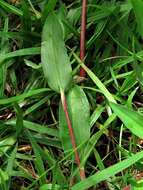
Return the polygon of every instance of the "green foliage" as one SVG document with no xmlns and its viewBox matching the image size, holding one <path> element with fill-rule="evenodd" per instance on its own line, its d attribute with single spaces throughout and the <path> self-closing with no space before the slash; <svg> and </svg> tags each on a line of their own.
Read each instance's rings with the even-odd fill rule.
<svg viewBox="0 0 143 190">
<path fill-rule="evenodd" d="M 83 90 L 78 86 L 75 86 L 68 92 L 67 97 L 67 104 L 70 118 L 71 118 L 72 125 L 74 132 L 75 137 L 76 139 L 76 143 L 77 147 L 80 146 L 82 147 L 80 148 L 79 149 L 80 153 L 80 157 L 82 157 L 84 152 L 84 147 L 90 136 L 90 124 L 89 126 L 90 110 L 88 100 Z M 66 154 L 72 151 L 72 145 L 69 138 L 69 133 L 66 120 L 65 117 L 65 115 L 62 107 L 60 105 L 59 114 L 59 127 L 60 135 L 64 150 Z"/>
<path fill-rule="evenodd" d="M 50 87 L 57 92 L 64 91 L 69 87 L 71 80 L 71 75 L 72 69 L 71 71 L 70 61 L 68 56 L 66 50 L 63 39 L 64 38 L 63 33 L 62 26 L 57 16 L 53 13 L 47 18 L 43 29 L 42 42 L 41 55 L 43 71 Z"/>
<path fill-rule="evenodd" d="M 45 190 L 91 189 L 122 189 L 129 185 L 135 190 L 142 189 L 143 155 L 142 151 L 143 125 L 143 107 L 143 68 L 142 64 L 143 60 L 142 42 L 143 32 L 143 0 L 89 0 L 87 6 L 86 56 L 83 62 L 79 59 L 80 51 L 81 7 L 81 1 L 63 0 L 0 0 L 0 169 L 0 190 L 32 190 L 36 189 Z M 65 115 L 65 105 L 64 98 L 66 98 L 68 112 L 75 138 L 76 148 L 80 158 L 80 168 L 84 168 L 86 176 L 84 180 L 80 181 L 79 170 L 75 161 L 75 150 L 72 145 Z M 86 78 L 79 77 L 79 67 L 85 68 Z"/>
<path fill-rule="evenodd" d="M 143 116 L 136 112 L 120 105 L 112 103 L 110 103 L 111 106 L 113 110 L 122 121 L 129 130 L 131 130 L 132 133 L 141 138 L 143 138 L 143 132 L 142 128 L 143 128 L 142 124 L 143 120 Z"/>
<path fill-rule="evenodd" d="M 138 25 L 138 29 L 140 33 L 140 34 L 143 38 L 143 23 L 142 19 L 143 15 L 142 8 L 143 10 L 143 1 L 141 0 L 131 0 L 132 5 L 135 13 L 136 19 Z"/>
</svg>

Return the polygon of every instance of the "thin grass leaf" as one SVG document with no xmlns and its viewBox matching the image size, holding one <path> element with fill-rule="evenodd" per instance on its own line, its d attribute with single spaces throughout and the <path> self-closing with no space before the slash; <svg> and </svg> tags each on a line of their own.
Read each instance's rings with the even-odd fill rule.
<svg viewBox="0 0 143 190">
<path fill-rule="evenodd" d="M 3 0 L 0 0 L 0 6 L 8 12 L 12 13 L 19 16 L 23 16 L 23 12 L 19 9 L 16 7 L 12 5 L 11 5 Z"/>
<path fill-rule="evenodd" d="M 104 107 L 100 105 L 99 105 L 92 114 L 90 118 L 90 127 L 92 127 L 96 122 L 100 116 L 103 111 L 104 111 L 105 107 Z"/>
<path fill-rule="evenodd" d="M 24 59 L 25 64 L 33 69 L 37 69 L 35 70 L 40 69 L 41 69 L 41 64 L 38 65 L 34 63 L 31 61 Z"/>
<path fill-rule="evenodd" d="M 116 101 L 113 96 L 107 89 L 105 86 L 98 78 L 89 68 L 88 70 L 88 67 L 83 64 L 83 63 L 75 53 L 73 53 L 74 56 L 77 61 L 83 68 L 87 73 L 89 76 L 98 87 L 107 99 L 109 101 L 116 103 Z"/>
<path fill-rule="evenodd" d="M 9 177 L 6 171 L 3 171 L 1 168 L 0 170 L 0 188 L 3 190 L 7 190 L 7 182 L 9 178 Z"/>
<path fill-rule="evenodd" d="M 15 96 L 10 98 L 2 99 L 0 99 L 0 105 L 9 104 L 16 102 L 22 101 L 26 98 L 29 97 L 42 93 L 49 91 L 51 89 L 45 88 L 41 89 L 38 89 L 32 90 L 26 93 L 24 93 L 20 95 Z"/>
<path fill-rule="evenodd" d="M 10 135 L 12 136 L 6 137 L 5 138 L 0 140 L 0 156 L 1 156 L 9 150 L 12 146 L 13 145 L 14 145 L 16 141 L 16 137 L 13 135 L 14 136 Z"/>
<path fill-rule="evenodd" d="M 132 74 L 127 77 L 126 78 L 123 83 L 121 87 L 120 88 L 120 93 L 125 94 L 123 93 L 128 93 L 129 90 L 134 86 L 135 86 L 135 85 L 137 82 L 136 77 L 134 71 Z"/>
<path fill-rule="evenodd" d="M 96 144 L 100 138 L 104 133 L 112 122 L 115 120 L 116 116 L 115 114 L 112 114 L 106 121 L 103 126 L 98 132 L 91 136 L 86 145 L 85 149 L 84 156 L 81 162 L 81 165 L 84 165 L 88 159 Z"/>
<path fill-rule="evenodd" d="M 31 31 L 31 16 L 28 3 L 27 0 L 23 0 L 22 3 L 22 9 L 23 15 L 21 19 L 22 19 L 22 30 L 24 33 L 23 37 L 29 39 L 29 43 L 28 43 L 24 41 L 23 43 L 24 47 L 26 47 L 30 46 L 30 40 L 31 36 L 27 35 L 29 34 L 27 33 Z"/>
<path fill-rule="evenodd" d="M 50 100 L 49 100 L 51 96 L 46 96 L 48 97 L 45 97 L 39 101 L 37 102 L 26 110 L 23 115 L 25 116 L 31 113 L 31 112 L 35 111 L 44 104 L 48 103 L 46 104 L 49 105 L 50 104 Z"/>
<path fill-rule="evenodd" d="M 54 184 L 43 184 L 40 188 L 39 190 L 53 190 L 53 187 L 52 189 L 53 185 Z M 60 190 L 60 186 L 55 184 L 54 190 Z"/>
<path fill-rule="evenodd" d="M 54 171 L 56 173 L 56 177 L 55 181 L 60 185 L 63 186 L 63 184 L 67 185 L 66 179 L 62 171 L 55 158 L 54 159 L 54 155 L 51 154 L 48 150 L 49 149 L 44 148 L 44 152 L 43 150 L 44 154 L 44 156 L 48 162 L 49 166 L 51 167 L 55 166 L 53 170 L 52 171 L 54 176 Z"/>
<path fill-rule="evenodd" d="M 36 142 L 36 140 L 35 140 L 30 132 L 28 132 L 28 136 L 32 145 L 35 156 L 35 166 L 39 176 L 40 176 L 42 175 L 42 176 L 39 180 L 39 181 L 41 185 L 46 183 L 46 175 L 43 175 L 44 173 L 45 171 L 44 166 L 40 153 L 39 146 Z"/>
<path fill-rule="evenodd" d="M 143 19 L 142 21 L 143 15 L 143 10 L 142 12 L 143 8 L 143 1 L 141 0 L 131 0 L 131 1 L 135 14 L 138 26 L 138 29 L 142 37 L 143 37 Z"/>
<path fill-rule="evenodd" d="M 134 61 L 134 58 L 137 57 L 141 60 L 143 60 L 143 51 L 142 50 L 138 52 L 137 53 L 132 55 L 133 56 L 128 56 L 128 57 L 119 61 L 113 65 L 113 69 L 117 69 L 122 67 Z"/>
<path fill-rule="evenodd" d="M 140 152 L 134 155 L 129 158 L 124 160 L 121 162 L 109 167 L 106 169 L 102 170 L 102 171 L 95 174 L 89 177 L 81 182 L 78 183 L 71 188 L 71 190 L 86 190 L 86 189 L 94 186 L 95 185 L 96 185 L 101 182 L 108 179 L 109 178 L 115 175 L 120 172 L 129 167 L 140 160 L 141 159 L 143 158 L 143 151 Z"/>
<path fill-rule="evenodd" d="M 22 56 L 35 55 L 40 54 L 40 52 L 41 48 L 39 47 L 33 47 L 31 48 L 27 48 L 18 50 L 8 53 L 4 56 L 4 59 L 6 59 Z"/>
<path fill-rule="evenodd" d="M 46 18 L 50 12 L 54 11 L 54 9 L 57 3 L 57 0 L 50 0 L 47 2 L 46 0 L 46 4 L 45 2 L 42 14 L 42 22 L 44 23 L 46 19 Z"/>
<path fill-rule="evenodd" d="M 96 149 L 92 150 L 94 151 L 94 153 L 97 163 L 99 169 L 101 170 L 105 169 L 105 167 L 101 158 L 100 155 Z"/>
<path fill-rule="evenodd" d="M 25 120 L 23 120 L 24 129 L 25 128 L 35 132 L 42 134 L 44 134 L 59 138 L 59 133 L 57 129 L 52 128 L 49 126 L 50 127 L 43 125 L 41 125 L 37 123 Z M 5 124 L 8 125 L 12 126 L 16 126 L 16 120 L 8 120 L 10 121 L 6 121 Z"/>
<path fill-rule="evenodd" d="M 16 121 L 16 133 L 17 137 L 22 133 L 23 127 L 23 116 L 22 111 L 20 107 L 17 103 L 14 103 L 15 113 L 16 111 L 16 118 L 17 116 Z"/>
<path fill-rule="evenodd" d="M 121 120 L 124 124 L 132 133 L 141 138 L 143 138 L 143 116 L 139 114 L 139 113 L 128 108 L 124 106 L 112 103 L 110 103 L 110 105 L 113 110 Z"/>
<path fill-rule="evenodd" d="M 0 67 L 0 97 L 3 97 L 4 95 L 5 85 L 6 81 L 7 69 L 7 61 L 5 64 Z M 1 40 L 1 47 L 0 56 L 2 56 L 8 52 L 9 48 L 9 43 L 7 38 L 4 34 Z M 5 19 L 5 20 L 3 32 L 8 32 L 8 18 Z M 0 63 L 1 65 L 1 61 Z"/>
<path fill-rule="evenodd" d="M 12 177 L 12 174 L 14 166 L 14 162 L 16 157 L 17 149 L 17 145 L 16 145 L 13 150 L 12 153 L 11 153 L 9 158 L 8 159 L 8 163 L 6 169 L 6 171 L 9 177 Z M 9 189 L 11 185 L 11 180 L 9 180 Z"/>
<path fill-rule="evenodd" d="M 138 87 L 134 89 L 129 96 L 127 100 L 127 107 L 132 109 L 132 102 L 135 95 L 138 89 Z"/>
</svg>

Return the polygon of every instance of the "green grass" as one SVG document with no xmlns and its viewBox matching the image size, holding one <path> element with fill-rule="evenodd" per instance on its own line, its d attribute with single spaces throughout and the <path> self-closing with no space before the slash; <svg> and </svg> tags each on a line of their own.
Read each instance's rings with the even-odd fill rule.
<svg viewBox="0 0 143 190">
<path fill-rule="evenodd" d="M 143 0 L 88 0 L 87 7 L 86 51 L 85 59 L 81 61 L 80 54 L 81 1 L 77 0 L 16 0 L 0 0 L 0 190 L 85 190 L 89 189 L 104 190 L 118 190 L 126 188 L 136 190 L 143 190 L 142 174 L 143 166 L 143 148 L 142 144 L 143 134 L 143 55 L 142 47 L 143 39 Z M 81 66 L 86 72 L 86 78 L 82 78 L 78 75 Z"/>
</svg>

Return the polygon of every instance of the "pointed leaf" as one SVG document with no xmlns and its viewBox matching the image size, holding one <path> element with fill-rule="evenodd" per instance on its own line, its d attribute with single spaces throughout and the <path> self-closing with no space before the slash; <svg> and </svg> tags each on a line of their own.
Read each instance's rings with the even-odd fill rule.
<svg viewBox="0 0 143 190">
<path fill-rule="evenodd" d="M 3 97 L 4 95 L 5 85 L 6 81 L 7 69 L 7 63 L 9 62 L 5 62 L 5 65 L 4 63 L 3 65 L 1 61 L 0 63 L 3 66 L 0 66 L 0 97 Z M 9 44 L 8 39 L 4 34 L 1 41 L 1 47 L 0 56 L 6 55 L 5 54 L 8 52 L 9 48 Z M 3 32 L 8 32 L 8 18 L 5 19 L 5 20 Z"/>
<path fill-rule="evenodd" d="M 57 16 L 53 13 L 47 19 L 43 29 L 42 42 L 41 53 L 42 65 L 45 76 L 50 87 L 54 90 L 58 92 L 62 90 L 64 91 L 68 88 L 71 81 L 72 76 L 71 74 L 72 72 L 69 57 L 68 57 L 64 42 L 62 26 Z"/>
<path fill-rule="evenodd" d="M 103 181 L 108 179 L 108 178 L 113 176 L 118 173 L 129 167 L 138 161 L 143 158 L 143 151 L 140 152 L 134 155 L 127 159 L 123 160 L 123 161 L 113 165 L 114 166 L 111 166 L 99 172 L 98 172 L 82 181 L 74 185 L 71 189 L 72 190 L 86 190 L 88 188 L 98 184 L 99 183 Z"/>
<path fill-rule="evenodd" d="M 142 36 L 143 38 L 143 19 L 142 21 L 143 15 L 143 0 L 131 0 L 131 1 L 135 14 L 138 25 L 138 29 L 140 33 Z"/>
<path fill-rule="evenodd" d="M 1 156 L 8 151 L 11 147 L 11 146 L 15 144 L 16 140 L 15 136 L 11 136 L 7 137 L 1 140 L 0 143 L 0 156 Z"/>
<path fill-rule="evenodd" d="M 45 171 L 43 161 L 40 154 L 39 146 L 36 141 L 33 137 L 32 135 L 28 130 L 28 136 L 32 145 L 33 150 L 35 155 L 35 167 L 37 171 L 40 178 L 39 180 L 40 184 L 41 185 L 46 183 L 46 175 L 44 173 Z"/>
<path fill-rule="evenodd" d="M 117 104 L 111 103 L 110 102 L 111 107 L 118 117 L 121 119 L 124 124 L 132 133 L 141 138 L 143 138 L 143 116 L 139 114 L 139 113 L 128 108 Z"/>
</svg>

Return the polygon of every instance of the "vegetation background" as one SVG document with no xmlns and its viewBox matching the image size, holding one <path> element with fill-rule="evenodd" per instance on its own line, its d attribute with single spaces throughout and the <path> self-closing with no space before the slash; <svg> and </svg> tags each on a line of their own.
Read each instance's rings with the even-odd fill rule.
<svg viewBox="0 0 143 190">
<path fill-rule="evenodd" d="M 143 140 L 143 64 L 143 0 L 87 0 L 87 10 L 85 55 L 81 57 L 81 42 L 84 46 L 84 40 L 80 40 L 81 26 L 82 14 L 82 0 L 0 0 L 0 190 L 83 190 L 87 189 L 114 190 L 143 190 L 143 184 Z M 79 71 L 81 67 L 86 71 L 83 75 Z"/>
</svg>

